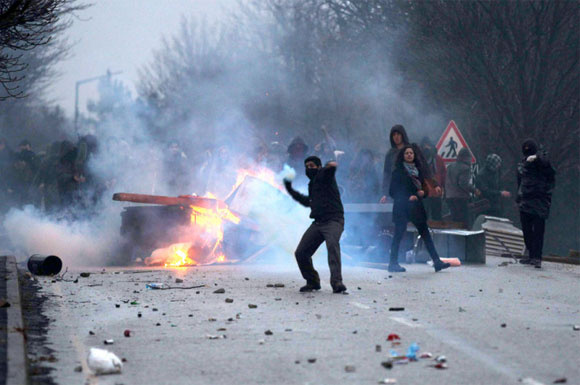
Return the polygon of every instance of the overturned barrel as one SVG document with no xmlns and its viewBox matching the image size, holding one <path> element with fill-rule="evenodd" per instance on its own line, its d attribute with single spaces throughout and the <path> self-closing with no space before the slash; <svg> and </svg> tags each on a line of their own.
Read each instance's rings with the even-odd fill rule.
<svg viewBox="0 0 580 385">
<path fill-rule="evenodd" d="M 32 274 L 37 275 L 53 275 L 57 274 L 61 271 L 62 267 L 62 263 L 61 259 L 57 256 L 53 255 L 45 255 L 35 254 L 30 257 L 27 264 L 29 270 Z"/>
</svg>

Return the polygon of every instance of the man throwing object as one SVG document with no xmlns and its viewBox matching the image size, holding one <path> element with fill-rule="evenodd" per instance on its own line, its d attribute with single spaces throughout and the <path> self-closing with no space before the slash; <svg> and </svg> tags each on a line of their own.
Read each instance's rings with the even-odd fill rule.
<svg viewBox="0 0 580 385">
<path fill-rule="evenodd" d="M 310 292 L 314 290 L 320 290 L 320 278 L 312 263 L 312 256 L 323 242 L 326 242 L 328 254 L 328 261 L 331 277 L 330 281 L 334 293 L 341 293 L 348 290 L 342 282 L 341 265 L 340 238 L 344 228 L 344 210 L 335 176 L 337 163 L 333 161 L 329 162 L 324 168 L 319 157 L 311 156 L 304 160 L 306 174 L 310 181 L 308 185 L 308 197 L 293 189 L 291 182 L 287 178 L 283 181 L 290 196 L 304 206 L 312 208 L 310 216 L 314 221 L 304 234 L 295 252 L 295 256 L 302 275 L 306 281 L 306 285 L 300 288 L 300 292 Z"/>
</svg>

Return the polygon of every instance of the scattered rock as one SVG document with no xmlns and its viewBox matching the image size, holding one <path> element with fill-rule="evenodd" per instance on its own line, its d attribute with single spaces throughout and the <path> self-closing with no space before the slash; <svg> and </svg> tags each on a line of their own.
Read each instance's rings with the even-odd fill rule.
<svg viewBox="0 0 580 385">
<path fill-rule="evenodd" d="M 382 350 L 382 349 L 381 345 L 376 345 L 375 348 L 375 352 L 381 352 Z"/>
<path fill-rule="evenodd" d="M 290 332 L 294 331 L 290 328 L 288 328 L 284 330 L 286 331 L 284 332 Z"/>
<path fill-rule="evenodd" d="M 265 344 L 265 340 L 263 339 L 261 339 L 257 342 L 261 345 L 264 345 Z"/>
<path fill-rule="evenodd" d="M 574 331 L 579 331 L 580 329 L 580 325 L 574 325 L 573 328 Z"/>
<path fill-rule="evenodd" d="M 266 287 L 271 288 L 275 287 L 274 286 L 274 284 L 267 284 Z"/>
<path fill-rule="evenodd" d="M 156 312 L 159 310 L 156 308 L 152 308 L 152 311 Z"/>
<path fill-rule="evenodd" d="M 79 365 L 75 367 L 74 371 L 77 372 L 82 372 L 82 367 L 83 366 Z"/>
<path fill-rule="evenodd" d="M 217 294 L 221 294 L 225 293 L 225 289 L 224 288 L 220 288 L 216 290 L 212 293 Z"/>
<path fill-rule="evenodd" d="M 356 367 L 352 365 L 346 365 L 345 368 L 345 372 L 350 373 L 354 372 L 356 371 Z"/>
<path fill-rule="evenodd" d="M 509 265 L 509 262 L 503 262 L 499 264 L 498 267 L 504 267 Z"/>
<path fill-rule="evenodd" d="M 140 312 L 139 311 L 137 315 L 139 319 L 140 318 L 142 317 L 142 313 Z"/>
<path fill-rule="evenodd" d="M 391 307 L 390 306 L 389 311 L 403 311 L 406 309 L 403 307 Z"/>
<path fill-rule="evenodd" d="M 108 340 L 104 340 L 104 344 L 106 345 L 110 345 L 114 344 L 114 340 L 112 339 L 106 339 Z"/>
<path fill-rule="evenodd" d="M 315 314 L 315 315 L 317 319 L 321 319 L 322 317 L 323 316 L 319 314 Z"/>
<path fill-rule="evenodd" d="M 94 335 L 96 334 L 92 331 L 89 331 L 89 335 Z"/>
<path fill-rule="evenodd" d="M 244 280 L 249 281 L 249 278 L 247 277 L 244 278 L 246 279 Z"/>
<path fill-rule="evenodd" d="M 4 299 L 0 299 L 0 308 L 7 308 L 11 306 L 11 304 Z"/>
<path fill-rule="evenodd" d="M 156 323 L 156 326 L 161 326 L 161 323 Z"/>
<path fill-rule="evenodd" d="M 311 364 L 316 362 L 317 359 L 315 358 L 310 358 L 307 360 L 309 364 L 310 362 Z"/>
<path fill-rule="evenodd" d="M 380 381 L 379 380 L 379 384 L 396 384 L 397 382 L 397 380 L 393 378 L 386 378 Z"/>
<path fill-rule="evenodd" d="M 248 304 L 248 307 L 251 309 L 256 309 L 258 306 L 255 304 Z"/>
<path fill-rule="evenodd" d="M 117 308 L 120 308 L 121 305 L 119 304 L 115 304 L 116 309 Z"/>
<path fill-rule="evenodd" d="M 554 384 L 567 383 L 567 378 L 563 377 L 558 379 L 557 379 L 553 382 Z"/>
<path fill-rule="evenodd" d="M 280 301 L 283 299 L 281 298 L 275 298 L 275 301 Z"/>
<path fill-rule="evenodd" d="M 277 288 L 284 288 L 285 286 L 285 284 L 281 283 L 278 283 L 274 284 L 274 287 Z"/>
<path fill-rule="evenodd" d="M 442 363 L 444 363 L 448 360 L 446 360 L 446 356 L 442 355 L 435 357 L 435 361 Z"/>
<path fill-rule="evenodd" d="M 300 364 L 300 361 L 299 360 L 295 360 L 295 364 Z"/>
<path fill-rule="evenodd" d="M 215 318 L 209 318 L 208 321 L 211 322 L 215 322 L 218 320 Z"/>
<path fill-rule="evenodd" d="M 466 312 L 466 310 L 464 308 L 460 307 L 459 308 L 459 312 Z"/>
<path fill-rule="evenodd" d="M 218 328 L 217 331 L 225 331 L 228 329 L 224 328 Z"/>
<path fill-rule="evenodd" d="M 227 303 L 233 303 L 234 301 L 234 300 L 230 298 L 226 298 L 225 301 Z"/>
<path fill-rule="evenodd" d="M 89 272 L 81 272 L 80 275 L 80 277 L 87 278 L 91 275 L 90 274 Z"/>
<path fill-rule="evenodd" d="M 188 317 L 191 317 L 189 318 L 193 317 L 193 314 L 189 314 Z"/>
<path fill-rule="evenodd" d="M 127 329 L 127 330 L 124 331 L 124 336 L 127 337 L 131 337 L 131 331 Z"/>
<path fill-rule="evenodd" d="M 384 368 L 388 369 L 392 369 L 393 365 L 393 362 L 390 360 L 386 361 L 381 362 L 381 364 Z"/>
<path fill-rule="evenodd" d="M 175 279 L 175 283 L 183 283 L 183 279 L 177 278 Z"/>
<path fill-rule="evenodd" d="M 269 336 L 273 335 L 273 332 L 270 330 L 266 330 L 264 333 L 264 334 Z"/>
<path fill-rule="evenodd" d="M 506 328 L 507 324 L 506 323 L 502 323 L 501 326 L 502 328 Z"/>
</svg>

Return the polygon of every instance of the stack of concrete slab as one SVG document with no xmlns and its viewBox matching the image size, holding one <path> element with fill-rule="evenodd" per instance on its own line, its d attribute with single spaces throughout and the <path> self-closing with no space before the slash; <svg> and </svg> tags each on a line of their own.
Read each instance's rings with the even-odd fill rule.
<svg viewBox="0 0 580 385">
<path fill-rule="evenodd" d="M 486 250 L 486 255 L 491 256 L 500 256 L 503 254 L 510 254 L 521 255 L 525 252 L 525 247 L 522 230 L 516 228 L 511 220 L 503 218 L 487 216 L 483 216 L 478 219 L 474 225 L 474 229 L 479 227 L 484 230 L 485 234 Z"/>
</svg>

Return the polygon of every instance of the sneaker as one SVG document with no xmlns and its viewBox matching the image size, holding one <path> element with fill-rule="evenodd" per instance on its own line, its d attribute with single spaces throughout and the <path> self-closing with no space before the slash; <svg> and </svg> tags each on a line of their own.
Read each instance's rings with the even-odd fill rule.
<svg viewBox="0 0 580 385">
<path fill-rule="evenodd" d="M 388 269 L 389 272 L 406 272 L 406 269 L 398 264 L 398 263 L 394 264 L 389 264 Z"/>
<path fill-rule="evenodd" d="M 320 283 L 313 282 L 315 283 L 308 283 L 304 286 L 299 289 L 300 292 L 311 292 L 315 290 L 320 290 L 321 288 Z"/>
<path fill-rule="evenodd" d="M 346 287 L 342 282 L 339 282 L 332 285 L 333 291 L 333 293 L 339 293 L 346 292 L 347 288 Z"/>
<path fill-rule="evenodd" d="M 434 266 L 435 272 L 437 272 L 441 270 L 449 268 L 452 265 L 449 263 L 445 263 L 440 260 L 436 261 L 434 261 L 433 268 Z"/>
<path fill-rule="evenodd" d="M 519 263 L 522 264 L 531 264 L 531 261 L 533 261 L 529 258 L 523 258 L 519 260 Z"/>
<path fill-rule="evenodd" d="M 540 269 L 541 267 L 541 260 L 539 259 L 535 259 L 530 261 L 530 265 L 532 265 L 536 268 Z"/>
</svg>

